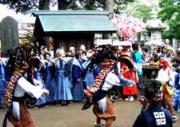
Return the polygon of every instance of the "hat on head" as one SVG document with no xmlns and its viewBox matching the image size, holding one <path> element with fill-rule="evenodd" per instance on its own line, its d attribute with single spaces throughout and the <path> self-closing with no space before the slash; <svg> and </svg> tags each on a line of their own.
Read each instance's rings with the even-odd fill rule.
<svg viewBox="0 0 180 127">
<path fill-rule="evenodd" d="M 133 61 L 129 56 L 123 55 L 125 56 L 122 56 L 119 58 L 120 62 L 124 63 L 131 69 L 135 68 L 135 66 Z"/>
</svg>

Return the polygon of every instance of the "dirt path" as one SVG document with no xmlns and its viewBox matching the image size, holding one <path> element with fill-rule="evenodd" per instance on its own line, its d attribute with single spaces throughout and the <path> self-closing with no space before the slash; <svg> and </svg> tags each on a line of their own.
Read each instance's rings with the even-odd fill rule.
<svg viewBox="0 0 180 127">
<path fill-rule="evenodd" d="M 60 106 L 52 106 L 36 109 L 32 109 L 30 110 L 32 115 L 38 126 L 39 127 L 93 127 L 95 122 L 95 118 L 93 114 L 91 109 L 85 110 L 86 111 L 81 111 L 82 103 L 74 103 L 70 105 L 62 107 Z M 130 102 L 118 101 L 120 102 L 115 102 L 115 104 L 117 111 L 118 115 L 117 120 L 113 123 L 113 127 L 132 127 L 132 125 L 134 121 L 139 113 L 140 109 L 141 106 L 140 106 L 139 102 L 135 101 L 136 102 Z M 0 110 L 0 123 L 1 123 L 3 118 L 4 110 Z M 180 127 L 180 121 L 179 119 L 174 125 L 174 127 Z M 177 113 L 177 114 L 180 120 L 180 114 L 180 113 Z M 8 127 L 13 127 L 10 125 L 8 125 Z"/>
</svg>

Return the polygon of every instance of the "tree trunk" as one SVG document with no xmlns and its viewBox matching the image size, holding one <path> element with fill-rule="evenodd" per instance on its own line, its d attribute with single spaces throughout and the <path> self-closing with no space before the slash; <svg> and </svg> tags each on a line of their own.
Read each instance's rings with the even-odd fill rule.
<svg viewBox="0 0 180 127">
<path fill-rule="evenodd" d="M 50 0 L 39 0 L 39 10 L 49 10 Z"/>
<path fill-rule="evenodd" d="M 66 10 L 68 5 L 69 5 L 69 2 L 66 0 L 58 0 L 58 10 Z"/>
<path fill-rule="evenodd" d="M 105 0 L 104 3 L 104 10 L 108 11 L 109 13 L 109 18 L 112 19 L 113 18 L 114 8 L 113 9 L 114 4 L 114 0 Z M 110 38 L 113 36 L 110 34 L 103 34 L 103 38 L 106 39 Z"/>
<path fill-rule="evenodd" d="M 114 7 L 113 9 L 114 4 L 114 0 L 105 0 L 104 7 L 104 9 L 110 12 L 111 13 L 115 12 L 114 11 Z"/>
</svg>

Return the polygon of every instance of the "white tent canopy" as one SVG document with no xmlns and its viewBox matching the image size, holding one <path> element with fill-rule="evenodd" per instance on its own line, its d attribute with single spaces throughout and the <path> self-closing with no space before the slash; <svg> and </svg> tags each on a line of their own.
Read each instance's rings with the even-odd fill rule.
<svg viewBox="0 0 180 127">
<path fill-rule="evenodd" d="M 164 42 L 160 41 L 149 41 L 144 44 L 146 45 L 160 45 L 158 46 L 162 45 L 165 45 Z"/>
</svg>

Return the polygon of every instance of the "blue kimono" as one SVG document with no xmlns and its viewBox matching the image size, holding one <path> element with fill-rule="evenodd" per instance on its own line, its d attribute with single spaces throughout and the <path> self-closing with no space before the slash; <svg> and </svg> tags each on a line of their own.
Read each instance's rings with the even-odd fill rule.
<svg viewBox="0 0 180 127">
<path fill-rule="evenodd" d="M 59 101 L 63 100 L 64 101 L 68 101 L 73 99 L 71 91 L 71 86 L 72 86 L 70 81 L 68 75 L 66 75 L 66 72 L 65 67 L 66 63 L 65 63 L 64 59 L 60 58 L 56 61 L 55 66 L 55 88 L 56 86 L 55 90 L 55 94 L 54 99 L 55 101 Z"/>
<path fill-rule="evenodd" d="M 180 112 L 180 73 L 177 73 L 175 77 L 175 89 L 173 97 L 174 97 L 174 107 L 177 112 Z"/>
<path fill-rule="evenodd" d="M 98 76 L 101 70 L 100 65 L 95 65 L 93 66 L 94 70 L 93 68 L 93 73 L 94 77 Z"/>
<path fill-rule="evenodd" d="M 86 87 L 91 87 L 93 84 L 95 80 L 95 77 L 99 75 L 101 69 L 98 65 L 94 64 L 92 68 L 86 68 L 85 71 L 86 69 L 85 75 L 84 82 L 85 80 Z"/>
<path fill-rule="evenodd" d="M 84 80 L 86 87 L 91 87 L 93 85 L 95 78 L 94 80 L 93 70 L 91 69 L 87 69 L 86 71 Z"/>
<path fill-rule="evenodd" d="M 43 86 L 44 87 L 45 87 L 44 84 L 44 80 L 43 82 L 42 76 L 39 70 L 34 70 L 33 73 L 34 79 L 35 79 L 40 82 Z M 41 106 L 45 104 L 46 104 L 47 100 L 46 101 L 46 97 L 47 96 L 43 95 L 37 100 L 36 105 L 37 106 Z"/>
<path fill-rule="evenodd" d="M 84 71 L 85 76 L 84 77 L 84 83 L 85 87 L 91 87 L 94 82 L 95 79 L 94 78 L 93 69 L 95 68 L 92 68 L 88 67 L 91 61 L 89 60 L 88 60 L 84 61 L 84 63 L 82 64 Z"/>
<path fill-rule="evenodd" d="M 6 85 L 5 75 L 4 66 L 2 62 L 0 62 L 0 108 L 4 107 L 3 106 L 3 98 L 5 90 L 7 83 Z"/>
<path fill-rule="evenodd" d="M 83 88 L 84 90 L 83 83 L 83 76 L 84 78 L 83 73 L 83 69 L 80 63 L 80 61 L 78 61 L 75 57 L 73 60 L 72 73 L 72 77 L 73 89 L 72 87 L 74 101 L 82 101 L 83 97 L 84 99 L 84 95 Z"/>
<path fill-rule="evenodd" d="M 54 77 L 55 69 L 55 65 L 53 61 L 46 61 L 44 64 L 45 68 L 43 77 L 44 77 L 45 86 L 48 91 L 49 89 L 49 94 L 50 95 L 46 96 L 47 102 L 53 102 L 54 100 L 55 86 L 55 81 Z"/>
</svg>

